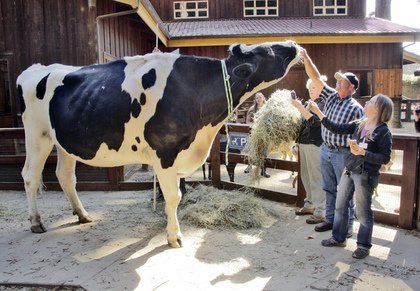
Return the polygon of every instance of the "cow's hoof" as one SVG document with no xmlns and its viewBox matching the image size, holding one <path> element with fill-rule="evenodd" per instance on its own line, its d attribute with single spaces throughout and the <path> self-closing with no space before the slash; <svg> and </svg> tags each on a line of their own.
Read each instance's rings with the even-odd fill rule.
<svg viewBox="0 0 420 291">
<path fill-rule="evenodd" d="M 93 219 L 88 215 L 86 216 L 79 216 L 79 223 L 89 223 L 93 221 Z"/>
<path fill-rule="evenodd" d="M 182 238 L 179 236 L 177 236 L 176 239 L 172 239 L 172 240 L 168 238 L 168 245 L 173 248 L 178 248 L 182 247 Z"/>
<path fill-rule="evenodd" d="M 37 224 L 39 225 L 32 225 L 31 228 L 30 227 L 32 233 L 43 233 L 47 231 L 45 227 L 44 227 L 42 223 Z"/>
</svg>

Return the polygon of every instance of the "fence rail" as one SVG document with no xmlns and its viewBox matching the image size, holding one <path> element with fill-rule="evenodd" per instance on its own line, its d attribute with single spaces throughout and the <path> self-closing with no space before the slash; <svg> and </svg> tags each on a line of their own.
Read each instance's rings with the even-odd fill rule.
<svg viewBox="0 0 420 291">
<path fill-rule="evenodd" d="M 398 214 L 383 211 L 375 210 L 375 220 L 383 223 L 399 226 L 406 229 L 412 229 L 420 220 L 418 205 L 420 205 L 419 186 L 420 175 L 419 168 L 419 136 L 398 134 L 393 136 L 393 149 L 403 150 L 402 174 L 382 173 L 380 177 L 380 183 L 400 187 L 400 213 Z M 23 181 L 20 174 L 25 159 L 24 150 L 22 146 L 24 138 L 24 128 L 0 128 L 0 190 L 24 190 Z M 123 167 L 105 168 L 97 168 L 77 163 L 76 174 L 78 179 L 77 190 L 113 191 L 120 190 L 144 190 L 153 188 L 153 182 L 132 182 L 124 181 Z M 220 152 L 220 140 L 218 135 L 213 144 L 210 157 L 212 172 L 211 184 L 216 187 L 228 189 L 237 189 L 245 186 L 240 184 L 221 180 L 220 167 L 224 162 L 225 154 Z M 300 178 L 298 179 L 296 195 L 257 188 L 252 188 L 256 193 L 265 198 L 276 201 L 281 201 L 302 206 L 306 194 Z M 56 157 L 53 153 L 47 160 L 43 173 L 44 183 L 49 190 L 62 190 L 55 177 Z M 299 162 L 266 158 L 264 167 L 299 172 Z M 247 164 L 247 155 L 229 153 L 228 157 L 230 162 Z M 240 124 L 229 124 L 229 131 L 236 132 L 249 133 L 249 125 Z M 2 152 L 2 148 L 7 148 L 7 153 Z"/>
</svg>

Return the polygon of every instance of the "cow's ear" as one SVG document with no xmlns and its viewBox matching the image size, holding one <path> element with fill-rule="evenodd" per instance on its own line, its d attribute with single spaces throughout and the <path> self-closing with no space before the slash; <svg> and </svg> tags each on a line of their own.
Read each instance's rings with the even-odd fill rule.
<svg viewBox="0 0 420 291">
<path fill-rule="evenodd" d="M 232 55 L 239 57 L 243 54 L 243 53 L 241 49 L 241 45 L 239 44 L 235 44 L 237 45 L 232 45 L 230 51 L 231 49 Z"/>
<path fill-rule="evenodd" d="M 233 75 L 241 79 L 246 79 L 250 77 L 255 71 L 255 66 L 252 64 L 248 63 L 244 63 L 235 67 L 232 71 Z"/>
</svg>

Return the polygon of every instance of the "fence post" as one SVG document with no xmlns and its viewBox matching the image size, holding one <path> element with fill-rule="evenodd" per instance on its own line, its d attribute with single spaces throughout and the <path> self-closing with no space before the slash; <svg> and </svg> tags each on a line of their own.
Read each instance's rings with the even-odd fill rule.
<svg viewBox="0 0 420 291">
<path fill-rule="evenodd" d="M 220 166 L 220 134 L 218 133 L 215 138 L 212 145 L 211 152 L 210 157 L 211 155 L 211 163 L 212 179 L 212 183 L 214 187 L 219 188 L 221 187 Z"/>
</svg>

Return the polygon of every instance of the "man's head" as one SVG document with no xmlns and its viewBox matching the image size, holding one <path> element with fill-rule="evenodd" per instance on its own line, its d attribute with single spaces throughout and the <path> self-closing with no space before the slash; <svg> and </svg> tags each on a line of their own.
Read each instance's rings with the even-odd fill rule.
<svg viewBox="0 0 420 291">
<path fill-rule="evenodd" d="M 340 72 L 336 72 L 334 76 L 337 81 L 336 85 L 336 89 L 338 92 L 341 98 L 343 98 L 347 96 L 352 95 L 355 93 L 359 86 L 359 81 L 356 75 L 350 72 L 343 73 L 339 71 Z"/>
</svg>

